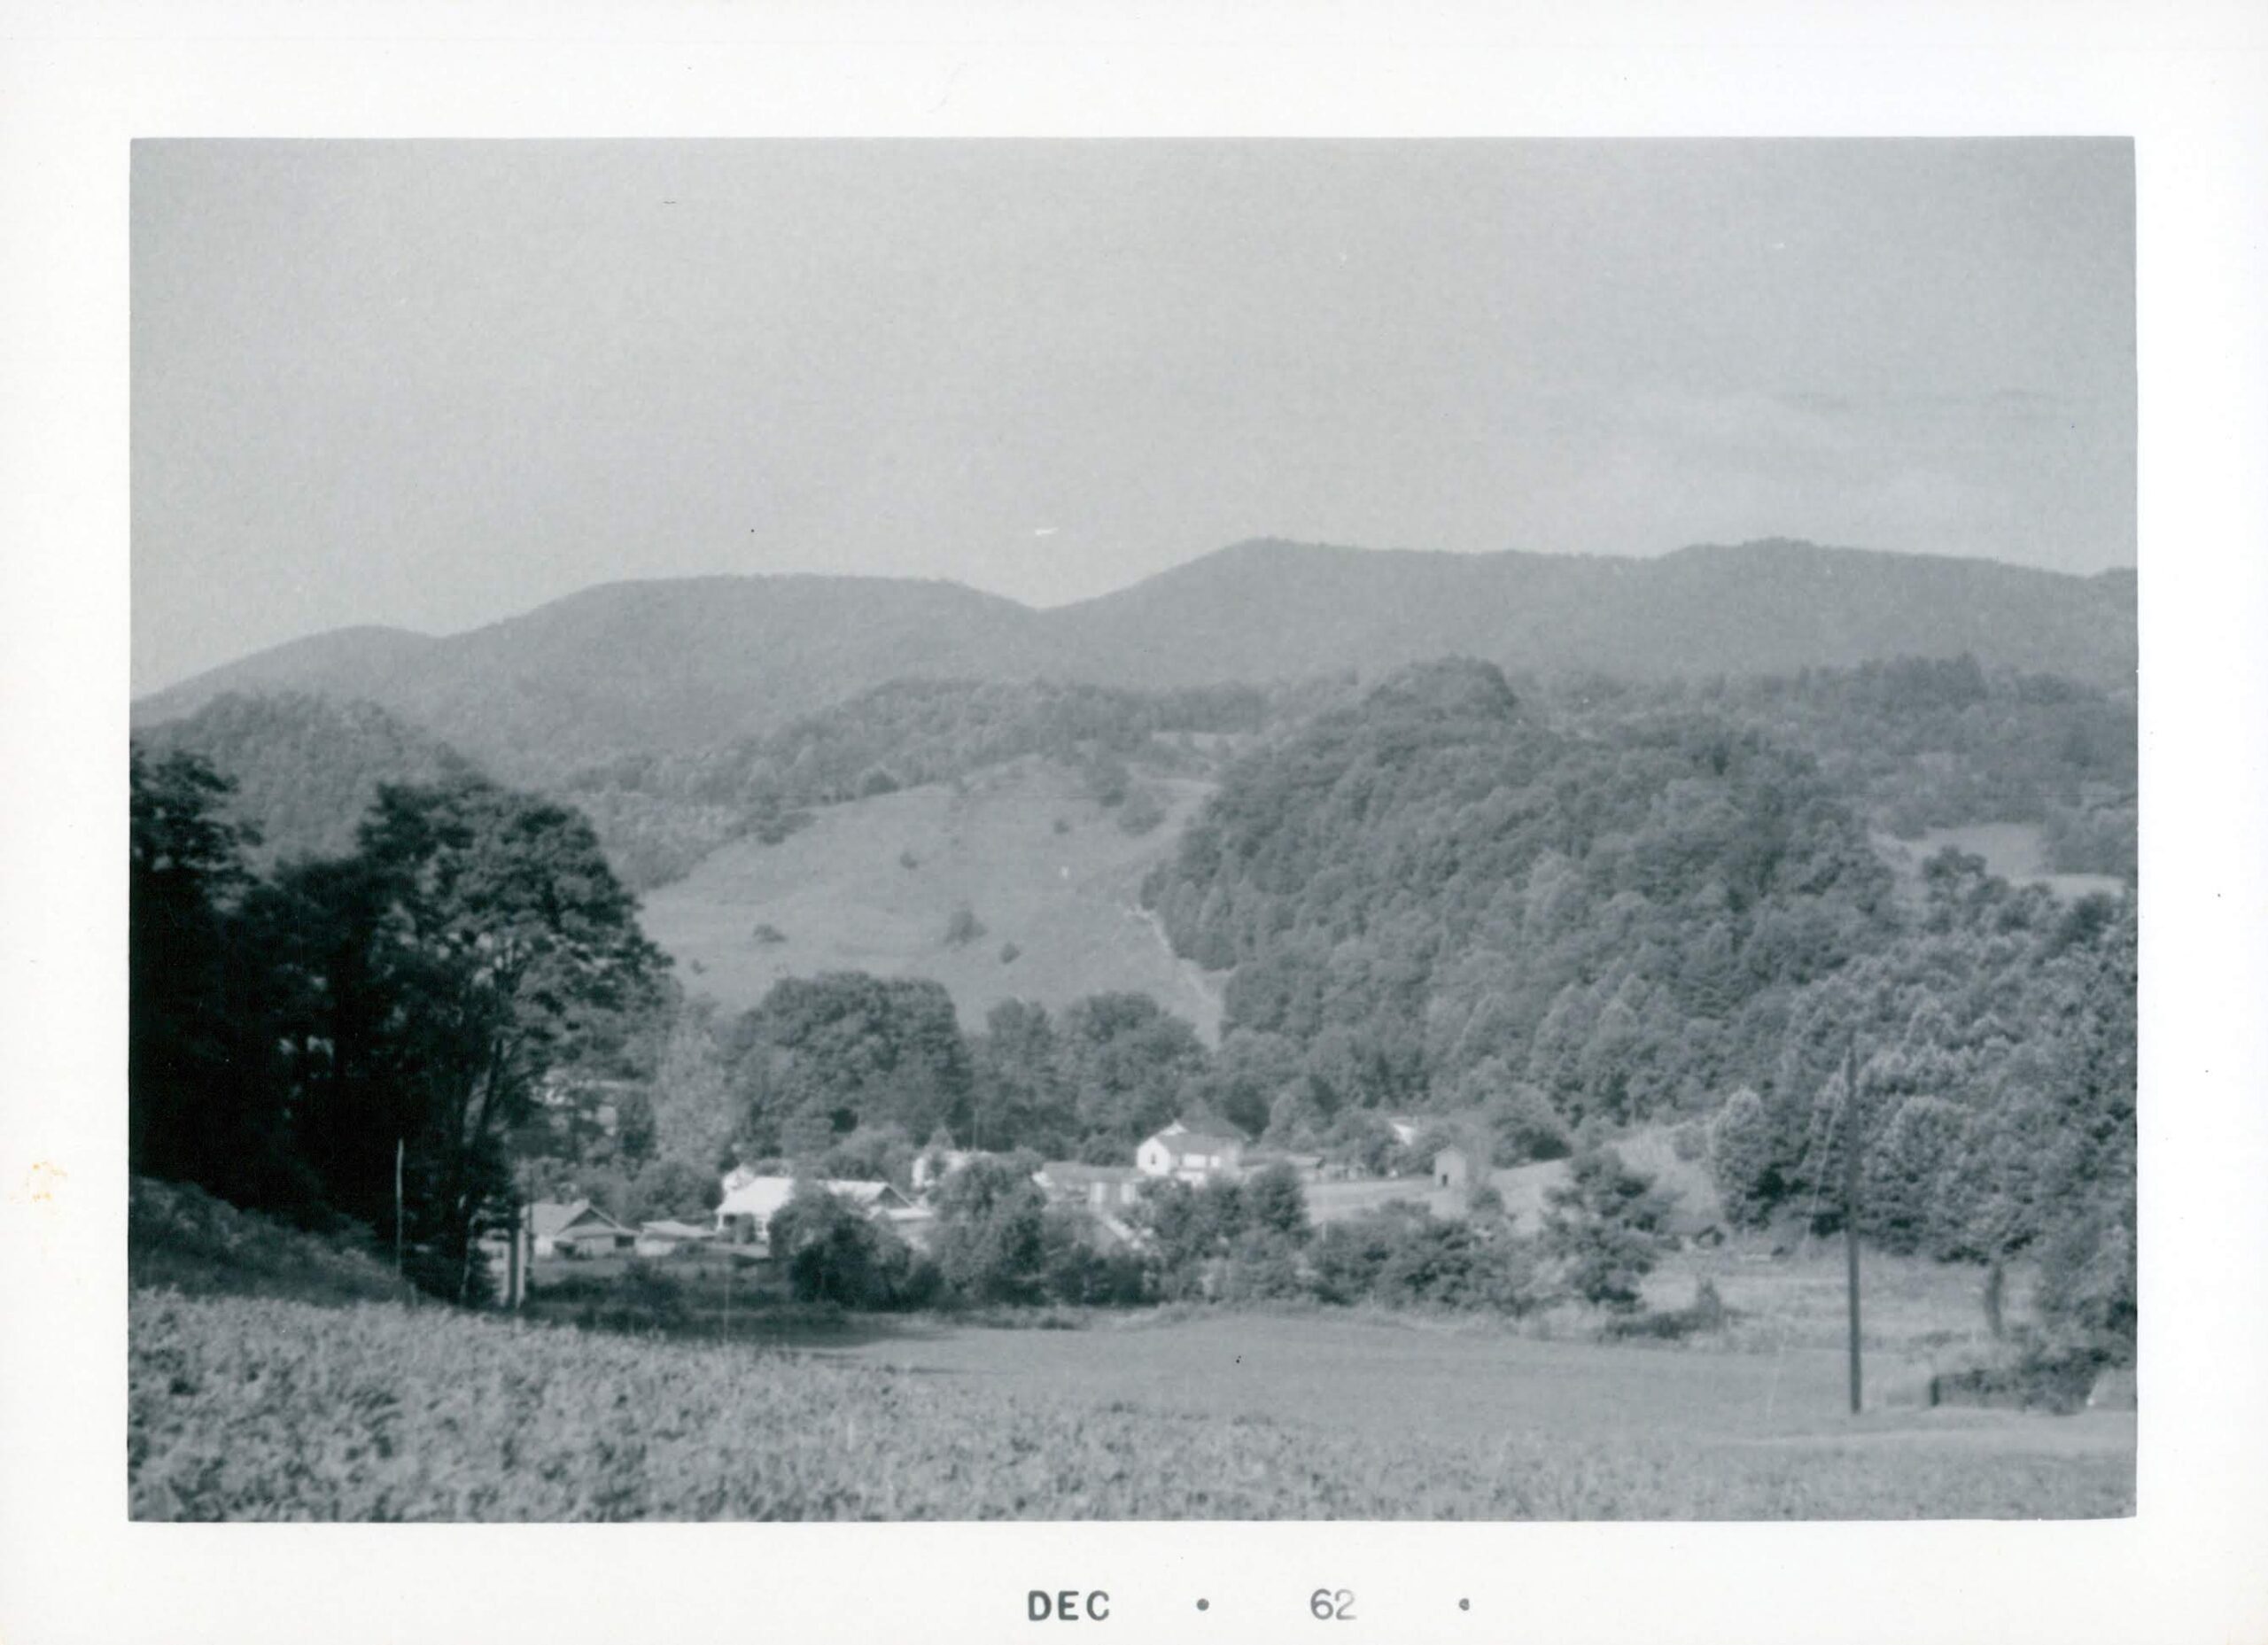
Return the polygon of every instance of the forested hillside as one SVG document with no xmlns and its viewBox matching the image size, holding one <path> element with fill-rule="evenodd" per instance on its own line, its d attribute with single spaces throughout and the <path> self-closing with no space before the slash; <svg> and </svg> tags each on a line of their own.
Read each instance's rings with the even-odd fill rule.
<svg viewBox="0 0 2268 1645">
<path fill-rule="evenodd" d="M 1571 1136 L 1666 1116 L 1712 1116 L 1717 1174 L 1736 1217 L 1834 1219 L 1841 1151 L 1854 1128 L 1868 1149 L 1867 1225 L 1890 1246 L 1992 1263 L 2024 1250 L 2042 1256 L 2054 1306 L 2099 1339 L 2132 1339 L 2135 901 L 2016 889 L 1955 851 L 1930 859 L 1922 907 L 1902 906 L 1858 816 L 1813 758 L 1674 695 L 1568 723 L 1522 702 L 1488 664 L 1449 661 L 1415 668 L 1235 766 L 1146 889 L 1180 951 L 1210 966 L 1234 966 L 1213 1082 L 1231 1106 L 1265 1094 L 1270 1137 L 1300 1146 L 1343 1136 L 1364 1111 L 1399 1106 L 1478 1117 L 1500 1160 L 1565 1150 Z M 1854 1046 L 1861 1059 L 1859 1095 L 1846 1103 L 1839 1068 Z M 1815 725 L 1837 721 L 1833 691 L 1818 695 Z"/>
<path fill-rule="evenodd" d="M 1178 950 L 1210 966 L 1232 967 L 1226 1023 L 1298 1044 L 1326 1102 L 1419 1103 L 1483 1065 L 1511 1059 L 1519 1075 L 1552 1091 L 1572 1121 L 1594 1112 L 1617 1121 L 1705 1105 L 1728 1081 L 1752 1076 L 1775 1051 L 1778 1014 L 1793 991 L 1880 942 L 1888 930 L 1890 880 L 1857 820 L 1808 763 L 1718 718 L 1674 711 L 1589 734 L 1564 732 L 1522 707 L 1496 670 L 1482 663 L 1421 665 L 1236 768 L 1146 890 Z"/>
</svg>

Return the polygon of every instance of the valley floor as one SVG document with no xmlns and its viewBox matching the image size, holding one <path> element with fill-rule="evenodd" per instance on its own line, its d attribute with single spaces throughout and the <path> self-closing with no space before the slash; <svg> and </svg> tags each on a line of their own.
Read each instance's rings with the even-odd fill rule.
<svg viewBox="0 0 2268 1645">
<path fill-rule="evenodd" d="M 992 1330 L 921 1322 L 816 1333 L 794 1351 L 637 1339 L 378 1303 L 346 1307 L 139 1290 L 131 1304 L 129 1474 L 136 1517 L 354 1519 L 1252 1518 L 1800 1518 L 2102 1517 L 2132 1511 L 2134 1416 L 1896 1408 L 1844 1416 L 1840 1358 L 1816 1346 L 1682 1348 L 1545 1340 L 1496 1330 L 1323 1313 L 1100 1315 L 1078 1331 Z"/>
</svg>

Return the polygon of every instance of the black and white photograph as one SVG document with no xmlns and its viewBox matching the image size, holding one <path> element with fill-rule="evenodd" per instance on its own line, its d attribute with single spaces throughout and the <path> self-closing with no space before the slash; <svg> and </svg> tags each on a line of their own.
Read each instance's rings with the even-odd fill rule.
<svg viewBox="0 0 2268 1645">
<path fill-rule="evenodd" d="M 2136 632 L 2132 148 L 2121 140 L 2027 142 L 145 143 L 135 150 L 129 1499 L 136 1517 L 234 1519 L 1676 1519 L 2094 1517 L 2132 1511 L 2136 1442 Z"/>
<path fill-rule="evenodd" d="M 0 0 L 0 1633 L 11 1645 L 678 1640 L 1282 1641 L 2080 1645 L 2250 1640 L 2268 1626 L 2268 22 L 2233 0 L 1946 0 L 1809 13 L 1767 0 L 1542 7 L 759 0 Z"/>
</svg>

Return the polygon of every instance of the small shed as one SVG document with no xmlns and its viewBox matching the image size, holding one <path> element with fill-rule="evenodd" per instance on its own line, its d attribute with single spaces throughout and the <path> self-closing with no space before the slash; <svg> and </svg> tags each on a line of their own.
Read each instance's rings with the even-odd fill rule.
<svg viewBox="0 0 2268 1645">
<path fill-rule="evenodd" d="M 1452 1145 L 1437 1151 L 1432 1164 L 1432 1185 L 1438 1189 L 1464 1190 L 1472 1181 L 1473 1169 L 1472 1161 L 1464 1148 Z"/>
</svg>

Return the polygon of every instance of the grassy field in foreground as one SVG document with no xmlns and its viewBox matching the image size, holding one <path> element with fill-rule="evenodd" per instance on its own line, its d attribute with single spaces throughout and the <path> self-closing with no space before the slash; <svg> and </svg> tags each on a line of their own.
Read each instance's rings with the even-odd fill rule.
<svg viewBox="0 0 2268 1645">
<path fill-rule="evenodd" d="M 645 1340 L 379 1304 L 342 1307 L 140 1290 L 131 1300 L 128 1466 L 135 1517 L 490 1520 L 782 1518 L 1716 1518 L 2100 1516 L 2131 1507 L 2133 1431 L 1990 1413 L 1909 1413 L 1904 1430 L 1874 1424 L 1833 1432 L 1809 1420 L 1726 1424 L 1755 1385 L 1724 1382 L 1726 1356 L 1425 1333 L 1334 1319 L 1225 1315 L 1069 1332 L 932 1331 L 827 1355 Z M 1237 1373 L 1257 1358 L 1268 1381 Z M 1523 1388 L 1519 1409 L 1493 1402 Z"/>
</svg>

